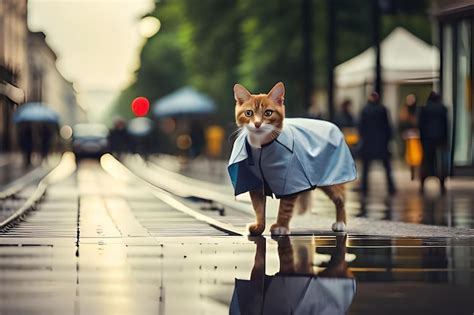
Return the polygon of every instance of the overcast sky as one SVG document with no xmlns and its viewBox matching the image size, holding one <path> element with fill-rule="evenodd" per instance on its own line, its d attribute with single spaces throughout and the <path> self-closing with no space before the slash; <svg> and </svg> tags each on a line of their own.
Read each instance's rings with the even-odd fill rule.
<svg viewBox="0 0 474 315">
<path fill-rule="evenodd" d="M 92 118 L 99 116 L 117 94 L 119 90 L 130 83 L 133 72 L 139 64 L 138 55 L 145 40 L 138 34 L 138 22 L 143 15 L 151 11 L 154 5 L 154 0 L 29 0 L 28 22 L 31 31 L 44 31 L 48 43 L 58 55 L 57 67 L 67 80 L 74 81 L 82 107 L 88 107 L 92 112 Z"/>
</svg>

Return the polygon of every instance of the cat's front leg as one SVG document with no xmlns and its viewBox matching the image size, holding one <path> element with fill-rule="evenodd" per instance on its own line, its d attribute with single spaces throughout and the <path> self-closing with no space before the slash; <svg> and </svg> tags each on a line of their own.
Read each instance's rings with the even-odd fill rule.
<svg viewBox="0 0 474 315">
<path fill-rule="evenodd" d="M 272 235 L 288 235 L 290 232 L 289 227 L 289 223 L 291 218 L 293 214 L 293 210 L 298 194 L 287 196 L 281 198 L 280 202 L 278 215 L 276 223 L 271 226 L 270 231 Z"/>
<path fill-rule="evenodd" d="M 264 194 L 263 190 L 257 190 L 253 191 L 250 191 L 250 195 L 256 218 L 256 222 L 247 226 L 250 235 L 257 236 L 255 235 L 260 235 L 264 232 L 265 228 L 265 203 L 266 197 Z"/>
<path fill-rule="evenodd" d="M 345 189 L 344 185 L 332 185 L 328 186 L 322 186 L 320 187 L 327 196 L 332 200 L 336 207 L 336 222 L 332 226 L 332 230 L 335 232 L 344 232 L 346 228 L 346 223 L 345 200 Z"/>
</svg>

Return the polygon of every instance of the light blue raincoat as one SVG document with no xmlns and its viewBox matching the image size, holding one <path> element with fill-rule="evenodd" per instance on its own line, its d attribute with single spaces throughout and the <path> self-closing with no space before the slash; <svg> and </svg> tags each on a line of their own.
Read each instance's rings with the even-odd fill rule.
<svg viewBox="0 0 474 315">
<path fill-rule="evenodd" d="M 228 170 L 236 195 L 257 189 L 264 188 L 265 194 L 270 195 L 274 194 L 277 198 L 297 193 L 317 187 L 345 183 L 356 179 L 356 170 L 354 161 L 346 144 L 342 133 L 334 124 L 320 120 L 297 118 L 286 118 L 282 132 L 274 141 L 257 149 L 250 146 L 247 140 L 248 131 L 244 130 L 235 141 L 229 162 Z"/>
<path fill-rule="evenodd" d="M 230 309 L 229 313 L 232 315 L 243 314 L 283 315 L 289 314 L 302 315 L 315 314 L 345 314 L 350 306 L 356 291 L 356 283 L 354 279 L 346 278 L 331 278 L 300 276 L 269 276 L 265 275 L 264 284 L 256 280 L 247 280 L 235 279 L 235 286 L 230 305 Z"/>
</svg>

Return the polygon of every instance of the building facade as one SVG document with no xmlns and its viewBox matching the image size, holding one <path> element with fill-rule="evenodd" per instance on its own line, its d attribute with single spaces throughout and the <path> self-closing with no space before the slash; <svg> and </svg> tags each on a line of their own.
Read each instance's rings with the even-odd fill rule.
<svg viewBox="0 0 474 315">
<path fill-rule="evenodd" d="M 474 107 L 472 74 L 474 69 L 473 59 L 474 35 L 474 3 L 470 1 L 435 1 L 434 14 L 438 22 L 438 29 L 441 60 L 440 88 L 445 104 L 450 107 L 452 128 L 451 143 L 452 152 L 451 157 L 452 175 L 459 176 L 474 176 Z"/>
<path fill-rule="evenodd" d="M 27 23 L 28 0 L 0 0 L 0 152 L 12 151 L 15 147 L 15 127 L 12 120 L 14 111 L 25 102 L 36 101 L 45 103 L 60 115 L 62 124 L 72 125 L 76 123 L 85 121 L 86 117 L 83 109 L 78 105 L 73 85 L 63 77 L 56 67 L 57 54 L 48 46 L 44 32 L 29 32 Z"/>
<path fill-rule="evenodd" d="M 66 80 L 58 70 L 56 66 L 57 57 L 55 53 L 46 42 L 46 35 L 42 32 L 29 32 L 28 41 L 28 48 L 30 52 L 29 62 L 29 66 L 31 82 L 29 88 L 28 101 L 42 102 L 59 114 L 61 124 L 72 125 L 85 121 L 85 114 L 77 102 L 75 93 L 72 83 Z"/>
<path fill-rule="evenodd" d="M 29 76 L 27 57 L 27 39 L 28 35 L 27 22 L 27 0 L 1 0 L 0 3 L 0 152 L 11 150 L 13 143 L 13 135 L 11 131 L 13 129 L 12 116 L 16 107 L 27 99 L 27 95 Z"/>
</svg>

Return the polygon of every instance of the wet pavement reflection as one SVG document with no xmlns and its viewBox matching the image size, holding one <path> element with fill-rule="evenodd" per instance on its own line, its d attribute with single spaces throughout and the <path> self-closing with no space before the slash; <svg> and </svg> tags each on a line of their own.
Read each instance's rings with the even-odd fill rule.
<svg viewBox="0 0 474 315">
<path fill-rule="evenodd" d="M 473 272 L 474 242 L 469 240 L 437 239 L 401 239 L 357 238 L 329 235 L 314 237 L 285 237 L 276 239 L 264 238 L 223 237 L 131 239 L 124 242 L 115 238 L 101 240 L 85 238 L 77 249 L 72 242 L 57 240 L 47 244 L 31 240 L 21 246 L 6 243 L 4 238 L 0 250 L 0 280 L 0 314 L 228 314 L 345 314 L 384 314 L 452 314 L 471 314 L 474 306 Z"/>
<path fill-rule="evenodd" d="M 37 210 L 32 212 L 22 223 L 0 234 L 0 314 L 230 314 L 471 314 L 474 310 L 474 237 L 404 237 L 370 236 L 359 234 L 337 235 L 317 229 L 306 235 L 276 238 L 232 236 L 173 208 L 130 179 L 114 179 L 95 162 L 83 161 L 74 175 L 51 187 Z"/>
<path fill-rule="evenodd" d="M 256 247 L 255 261 L 249 280 L 236 279 L 230 307 L 230 314 L 344 314 L 352 302 L 356 289 L 356 284 L 353 274 L 349 269 L 345 259 L 346 253 L 346 235 L 336 236 L 336 246 L 324 270 L 316 272 L 314 264 L 314 242 L 310 239 L 291 239 L 287 237 L 280 237 L 276 239 L 279 265 L 277 274 L 267 276 L 265 269 L 266 240 L 262 237 L 255 239 Z"/>
<path fill-rule="evenodd" d="M 454 227 L 467 228 L 474 228 L 474 196 L 472 193 L 474 187 L 470 187 L 465 189 L 459 189 L 451 191 L 445 195 L 435 193 L 420 195 L 415 187 L 393 197 L 376 194 L 365 199 L 360 197 L 359 205 L 352 209 L 352 214 L 356 216 L 370 218 L 413 223 Z"/>
</svg>

